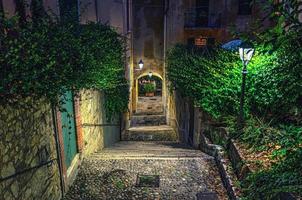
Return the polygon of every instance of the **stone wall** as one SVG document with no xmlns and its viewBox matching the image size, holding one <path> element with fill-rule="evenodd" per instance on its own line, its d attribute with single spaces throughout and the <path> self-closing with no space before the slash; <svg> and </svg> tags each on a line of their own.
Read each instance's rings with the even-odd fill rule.
<svg viewBox="0 0 302 200">
<path fill-rule="evenodd" d="M 100 125 L 103 124 L 102 108 L 103 96 L 101 92 L 96 90 L 84 90 L 86 91 L 81 91 L 80 96 L 80 112 L 82 117 L 83 143 L 83 152 L 84 156 L 92 153 L 103 148 L 104 148 L 104 136 L 103 127 Z"/>
<path fill-rule="evenodd" d="M 163 78 L 163 70 L 164 48 L 164 17 L 163 0 L 133 0 L 133 51 L 134 67 L 136 67 L 141 58 L 144 62 L 144 69 L 135 71 L 134 80 L 142 74 L 147 73 L 151 71 L 158 73 Z"/>
<path fill-rule="evenodd" d="M 138 93 L 137 95 L 138 84 L 137 79 L 142 76 L 147 75 L 151 71 L 153 75 L 159 77 L 163 80 L 163 84 L 165 83 L 164 66 L 164 17 L 163 0 L 132 0 L 132 54 L 133 68 L 136 70 L 133 70 L 133 81 L 131 86 L 132 88 L 131 92 L 132 94 L 132 111 L 135 112 L 136 110 L 136 104 L 138 100 Z M 144 63 L 144 66 L 142 70 L 137 70 L 140 59 L 142 59 Z M 165 102 L 165 84 L 163 87 L 163 99 Z"/>
<path fill-rule="evenodd" d="M 7 106 L 0 106 L 0 200 L 20 199 L 25 200 L 40 199 L 55 200 L 61 198 L 60 177 L 56 149 L 56 145 L 55 141 L 52 114 L 50 106 L 42 102 L 28 102 L 29 106 L 21 106 L 18 108 L 14 108 Z"/>
<path fill-rule="evenodd" d="M 190 125 L 190 114 L 189 107 L 191 106 L 189 100 L 186 98 L 181 96 L 178 92 L 174 90 L 169 96 L 168 107 L 169 112 L 168 119 L 168 124 L 173 127 L 176 133 L 178 133 L 178 138 L 179 138 L 181 142 L 187 143 L 191 143 L 193 141 L 190 141 L 189 137 Z"/>
<path fill-rule="evenodd" d="M 116 142 L 120 140 L 120 122 L 118 118 L 108 122 L 105 113 L 104 102 L 105 100 L 103 92 L 96 90 L 84 90 L 80 92 L 80 111 L 82 127 L 83 139 L 83 143 L 82 156 L 86 156 L 90 154 L 98 151 L 106 147 L 111 145 Z"/>
</svg>

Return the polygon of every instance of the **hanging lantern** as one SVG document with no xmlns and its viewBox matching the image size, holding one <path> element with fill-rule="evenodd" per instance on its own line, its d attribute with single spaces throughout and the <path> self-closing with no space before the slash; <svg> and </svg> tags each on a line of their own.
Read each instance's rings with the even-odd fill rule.
<svg viewBox="0 0 302 200">
<path fill-rule="evenodd" d="M 143 69 L 144 63 L 142 60 L 143 59 L 141 59 L 138 64 L 139 64 L 139 68 L 140 70 Z"/>
</svg>

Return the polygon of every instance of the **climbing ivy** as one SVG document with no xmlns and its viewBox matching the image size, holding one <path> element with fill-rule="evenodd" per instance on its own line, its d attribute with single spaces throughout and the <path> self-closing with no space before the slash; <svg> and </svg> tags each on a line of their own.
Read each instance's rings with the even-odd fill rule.
<svg viewBox="0 0 302 200">
<path fill-rule="evenodd" d="M 34 99 L 47 99 L 49 103 L 59 106 L 63 103 L 58 100 L 67 91 L 72 90 L 76 92 L 82 89 L 95 89 L 104 90 L 107 95 L 106 111 L 110 114 L 126 111 L 128 102 L 128 84 L 124 77 L 124 60 L 125 45 L 124 38 L 109 26 L 94 22 L 91 22 L 86 25 L 82 25 L 68 21 L 60 21 L 50 17 L 46 17 L 39 20 L 27 20 L 20 26 L 18 15 L 9 19 L 2 17 L 0 27 L 0 39 L 1 43 L 0 50 L 0 78 L 1 82 L 0 87 L 0 103 L 5 104 L 16 105 L 20 100 L 30 97 Z"/>
</svg>

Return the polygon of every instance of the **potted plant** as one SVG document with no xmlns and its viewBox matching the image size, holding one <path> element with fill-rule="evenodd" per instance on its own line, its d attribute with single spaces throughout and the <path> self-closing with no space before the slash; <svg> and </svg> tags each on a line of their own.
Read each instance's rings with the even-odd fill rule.
<svg viewBox="0 0 302 200">
<path fill-rule="evenodd" d="M 144 88 L 145 96 L 149 97 L 153 97 L 156 89 L 156 87 L 154 83 L 145 83 L 143 87 Z"/>
</svg>

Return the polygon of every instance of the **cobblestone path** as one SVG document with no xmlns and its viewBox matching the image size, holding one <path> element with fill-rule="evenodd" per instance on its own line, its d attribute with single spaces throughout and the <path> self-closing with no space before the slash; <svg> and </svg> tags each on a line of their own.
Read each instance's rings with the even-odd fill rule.
<svg viewBox="0 0 302 200">
<path fill-rule="evenodd" d="M 118 199 L 123 200 L 142 199 L 151 200 L 155 199 L 178 200 L 197 199 L 196 194 L 200 192 L 217 192 L 219 199 L 227 199 L 226 191 L 223 187 L 213 158 L 197 150 L 194 150 L 176 143 L 160 142 L 120 142 L 114 146 L 92 155 L 84 160 L 82 164 L 78 175 L 65 198 L 65 200 L 78 199 L 89 200 L 100 199 L 113 200 Z M 138 175 L 158 175 L 159 179 L 159 187 L 139 187 L 137 179 Z M 148 177 L 144 179 L 148 184 Z M 152 179 L 151 183 L 156 179 Z"/>
</svg>

